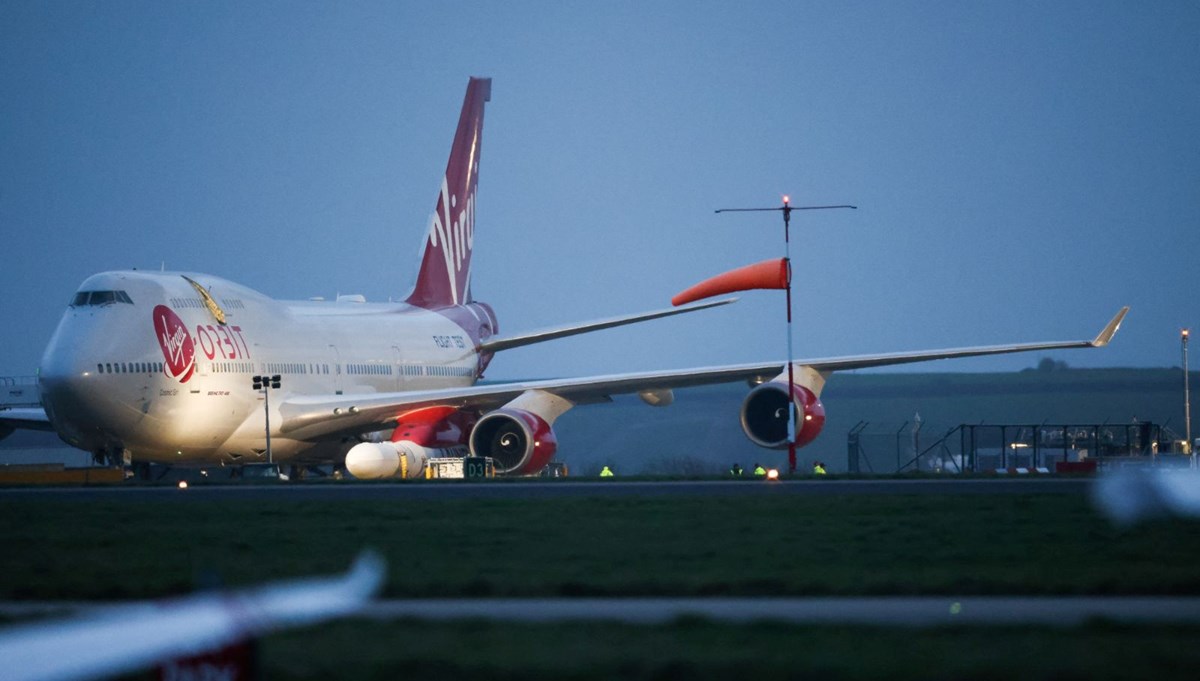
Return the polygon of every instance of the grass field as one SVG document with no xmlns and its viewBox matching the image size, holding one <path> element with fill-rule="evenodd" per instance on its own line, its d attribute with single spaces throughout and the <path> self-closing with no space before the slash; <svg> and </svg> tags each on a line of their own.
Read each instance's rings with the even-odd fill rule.
<svg viewBox="0 0 1200 681">
<path fill-rule="evenodd" d="M 974 594 L 1200 594 L 1200 524 L 1160 522 L 1121 532 L 1111 526 L 1079 495 L 913 495 L 812 497 L 791 495 L 673 498 L 412 501 L 386 504 L 363 501 L 295 502 L 265 499 L 204 503 L 181 496 L 169 501 L 111 501 L 83 503 L 0 497 L 0 599 L 93 599 L 138 598 L 183 593 L 216 575 L 230 585 L 343 570 L 365 546 L 379 550 L 389 563 L 388 596 Z"/>
<path fill-rule="evenodd" d="M 917 630 L 858 627 L 809 627 L 767 623 L 739 626 L 687 620 L 669 626 L 655 627 L 609 624 L 578 624 L 571 626 L 489 625 L 485 623 L 437 624 L 406 622 L 347 621 L 268 638 L 260 651 L 264 677 L 271 679 L 534 679 L 867 679 L 928 680 L 947 679 L 1194 679 L 1200 664 L 1200 647 L 1195 645 L 1199 627 L 1128 627 L 1101 623 L 1065 630 L 1030 627 L 952 628 Z"/>
<path fill-rule="evenodd" d="M 374 547 L 389 561 L 386 596 L 680 595 L 1069 594 L 1200 594 L 1200 524 L 1163 521 L 1121 532 L 1096 515 L 1081 495 L 832 496 L 756 495 L 726 497 L 415 501 L 383 504 L 369 501 L 293 502 L 262 499 L 205 504 L 182 495 L 169 501 L 127 500 L 86 503 L 0 495 L 0 599 L 125 599 L 184 593 L 216 576 L 231 585 L 342 571 L 363 547 Z M 1073 629 L 975 628 L 899 630 L 865 627 L 810 627 L 763 623 L 743 627 L 688 619 L 663 628 L 610 624 L 544 625 L 347 621 L 271 636 L 261 646 L 265 678 L 796 678 L 1195 678 L 1200 627 L 1127 627 L 1101 623 Z"/>
</svg>

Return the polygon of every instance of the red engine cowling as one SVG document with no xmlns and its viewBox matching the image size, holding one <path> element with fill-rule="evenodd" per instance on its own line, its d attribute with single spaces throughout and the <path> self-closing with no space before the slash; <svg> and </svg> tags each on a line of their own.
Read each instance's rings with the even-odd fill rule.
<svg viewBox="0 0 1200 681">
<path fill-rule="evenodd" d="M 471 453 L 476 456 L 492 457 L 496 474 L 521 475 L 537 474 L 554 456 L 557 446 L 556 436 L 548 422 L 536 414 L 521 409 L 503 408 L 484 415 L 475 425 L 471 433 L 469 443 Z"/>
<path fill-rule="evenodd" d="M 775 449 L 784 449 L 788 447 L 788 392 L 786 383 L 771 381 L 755 388 L 746 396 L 741 409 L 741 422 L 744 432 L 751 441 L 760 446 Z M 796 446 L 801 447 L 810 443 L 819 435 L 825 420 L 825 410 L 818 397 L 807 388 L 796 384 L 794 388 L 795 407 L 797 418 Z"/>
</svg>

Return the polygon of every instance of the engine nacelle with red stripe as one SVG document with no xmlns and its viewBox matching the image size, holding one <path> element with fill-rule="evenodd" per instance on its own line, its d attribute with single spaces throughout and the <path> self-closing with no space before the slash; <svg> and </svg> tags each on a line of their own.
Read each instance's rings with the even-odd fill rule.
<svg viewBox="0 0 1200 681">
<path fill-rule="evenodd" d="M 475 424 L 470 436 L 470 451 L 475 456 L 492 457 L 496 474 L 517 475 L 530 475 L 538 473 L 554 456 L 557 446 L 556 437 L 549 422 L 537 414 L 521 409 L 507 407 L 487 413 Z"/>
<path fill-rule="evenodd" d="M 741 422 L 744 432 L 751 441 L 760 446 L 773 449 L 788 449 L 788 389 L 786 381 L 771 381 L 757 386 L 746 396 L 741 409 Z M 825 410 L 819 398 L 808 388 L 798 384 L 793 387 L 794 405 L 797 422 L 795 445 L 801 447 L 811 443 L 820 433 L 825 420 Z"/>
</svg>

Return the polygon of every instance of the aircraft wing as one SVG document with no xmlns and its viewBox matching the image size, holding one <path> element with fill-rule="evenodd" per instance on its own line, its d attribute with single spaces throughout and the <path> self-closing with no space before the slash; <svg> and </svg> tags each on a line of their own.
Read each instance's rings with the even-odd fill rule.
<svg viewBox="0 0 1200 681">
<path fill-rule="evenodd" d="M 729 304 L 736 302 L 738 298 L 729 298 L 709 302 L 605 319 L 565 326 L 544 329 L 518 335 L 504 336 L 496 336 L 482 343 L 478 349 L 481 352 L 493 352 L 532 344 L 569 336 L 691 312 Z"/>
<path fill-rule="evenodd" d="M 1045 350 L 1105 347 L 1112 339 L 1129 310 L 1129 306 L 1125 306 L 1115 315 L 1096 337 L 1090 340 L 1031 343 L 955 348 L 949 349 L 856 356 L 810 360 L 798 360 L 797 364 L 811 366 L 820 371 L 835 371 L 913 363 L 941 359 L 948 359 Z"/>
<path fill-rule="evenodd" d="M 338 434 L 351 434 L 382 430 L 395 424 L 398 416 L 409 411 L 432 406 L 448 406 L 486 410 L 499 407 L 527 391 L 541 391 L 558 396 L 576 405 L 608 401 L 615 395 L 742 381 L 759 382 L 773 379 L 785 369 L 786 362 L 761 363 L 575 378 L 477 385 L 459 388 L 406 392 L 327 396 L 299 396 L 288 398 L 280 405 L 283 434 L 300 439 L 311 439 Z M 1101 347 L 1107 345 L 1118 329 L 1129 308 L 1125 306 L 1094 338 L 1086 340 L 1011 344 L 882 354 L 795 360 L 794 364 L 825 373 L 843 370 L 894 365 L 934 360 L 1058 349 Z"/>
</svg>

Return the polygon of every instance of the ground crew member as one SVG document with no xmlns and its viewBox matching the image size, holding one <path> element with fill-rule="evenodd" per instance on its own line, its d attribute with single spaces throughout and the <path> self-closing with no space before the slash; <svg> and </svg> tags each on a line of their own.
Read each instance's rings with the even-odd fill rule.
<svg viewBox="0 0 1200 681">
<path fill-rule="evenodd" d="M 767 473 L 765 469 L 761 465 L 756 462 L 754 472 L 755 477 L 765 477 Z"/>
<path fill-rule="evenodd" d="M 730 474 L 735 477 L 739 477 L 743 475 L 743 471 L 739 464 L 735 462 L 732 466 L 730 470 Z"/>
<path fill-rule="evenodd" d="M 813 469 L 813 475 L 826 475 L 827 473 L 824 467 L 822 462 L 816 461 L 818 462 L 814 462 Z"/>
<path fill-rule="evenodd" d="M 606 477 L 612 477 L 615 475 L 610 468 L 606 464 L 602 469 L 599 475 L 603 478 Z"/>
</svg>

